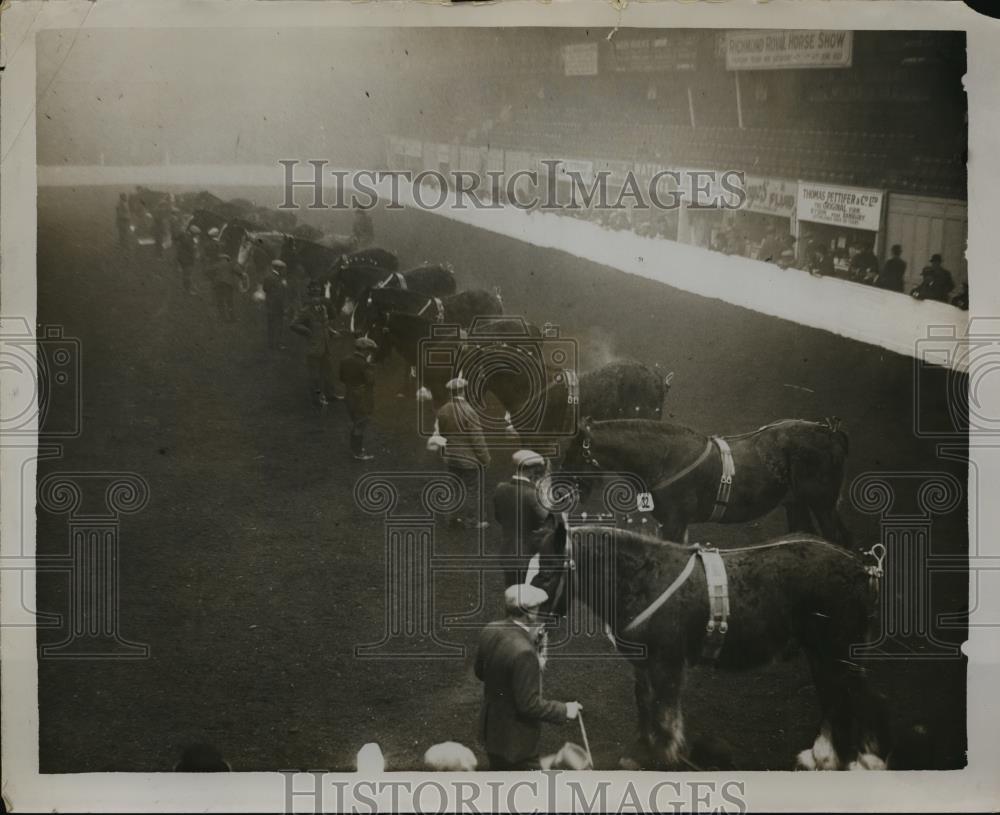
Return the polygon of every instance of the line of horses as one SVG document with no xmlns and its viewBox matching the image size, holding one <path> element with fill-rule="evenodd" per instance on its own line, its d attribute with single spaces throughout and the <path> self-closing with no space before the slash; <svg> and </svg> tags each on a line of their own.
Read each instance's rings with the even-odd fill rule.
<svg viewBox="0 0 1000 815">
<path fill-rule="evenodd" d="M 329 309 L 344 316 L 352 333 L 375 339 L 380 364 L 398 354 L 404 366 L 399 391 L 440 406 L 448 397 L 446 382 L 459 374 L 468 381 L 468 396 L 485 422 L 539 449 L 572 479 L 580 502 L 587 502 L 596 476 L 625 473 L 637 478 L 651 498 L 650 512 L 660 526 L 661 538 L 614 529 L 609 542 L 607 527 L 572 526 L 560 515 L 534 559 L 530 579 L 549 592 L 548 613 L 564 615 L 573 596 L 587 603 L 584 586 L 604 585 L 615 613 L 605 621 L 615 645 L 641 643 L 643 658 L 630 657 L 634 670 L 640 737 L 626 767 L 683 768 L 685 743 L 680 701 L 685 665 L 698 661 L 709 615 L 708 575 L 695 568 L 674 595 L 626 637 L 623 628 L 680 576 L 693 551 L 686 545 L 689 526 L 706 522 L 747 523 L 783 506 L 790 535 L 754 547 L 722 551 L 732 615 L 716 664 L 725 670 L 750 667 L 787 652 L 791 641 L 805 651 L 821 705 L 819 732 L 812 747 L 798 754 L 799 768 L 883 768 L 890 743 L 883 702 L 868 686 L 866 674 L 849 659 L 851 646 L 866 642 L 875 607 L 870 568 L 851 548 L 851 539 L 838 511 L 849 447 L 848 438 L 835 419 L 786 419 L 738 436 L 712 436 L 661 419 L 672 374 L 633 360 L 618 360 L 577 377 L 572 361 L 549 352 L 556 344 L 547 329 L 506 314 L 500 290 L 458 290 L 454 270 L 445 263 L 402 270 L 394 253 L 374 247 L 359 249 L 347 238 L 294 235 L 234 212 L 196 207 L 187 226 L 219 229 L 219 241 L 240 266 L 263 274 L 273 259 L 282 259 L 291 273 L 324 283 Z M 428 354 L 438 351 L 442 361 L 430 364 Z"/>
</svg>

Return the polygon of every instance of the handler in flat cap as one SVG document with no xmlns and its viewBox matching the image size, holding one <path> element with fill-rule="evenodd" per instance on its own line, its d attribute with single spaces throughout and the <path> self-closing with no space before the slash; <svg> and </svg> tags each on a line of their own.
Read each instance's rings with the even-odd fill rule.
<svg viewBox="0 0 1000 815">
<path fill-rule="evenodd" d="M 446 387 L 452 397 L 437 412 L 436 420 L 438 432 L 447 442 L 442 452 L 442 457 L 448 470 L 462 481 L 466 489 L 466 505 L 471 504 L 474 510 L 471 519 L 467 521 L 462 514 L 464 508 L 460 506 L 450 521 L 459 525 L 482 529 L 488 527 L 488 522 L 481 517 L 480 499 L 480 468 L 488 467 L 491 459 L 483 434 L 483 429 L 475 410 L 465 397 L 466 381 L 460 376 L 449 381 Z"/>
<path fill-rule="evenodd" d="M 366 452 L 364 446 L 364 434 L 374 410 L 374 395 L 375 373 L 371 358 L 372 352 L 377 349 L 377 344 L 367 337 L 363 336 L 355 340 L 353 352 L 340 362 L 340 380 L 345 385 L 346 403 L 351 422 L 350 445 L 353 458 L 358 461 L 368 461 L 375 457 Z"/>
<path fill-rule="evenodd" d="M 504 595 L 507 618 L 489 623 L 481 632 L 474 667 L 476 676 L 484 683 L 484 696 L 481 711 L 481 738 L 489 759 L 490 769 L 495 771 L 540 769 L 539 746 L 542 722 L 560 724 L 576 718 L 582 707 L 578 702 L 563 702 L 544 699 L 542 688 L 542 662 L 538 644 L 544 633 L 544 625 L 539 617 L 539 607 L 549 598 L 545 590 L 528 584 L 509 586 Z"/>
<path fill-rule="evenodd" d="M 510 480 L 499 484 L 494 491 L 494 517 L 501 527 L 502 533 L 501 553 L 509 564 L 504 571 L 505 585 L 509 586 L 521 581 L 519 575 L 526 570 L 530 559 L 540 548 L 541 541 L 548 529 L 549 511 L 544 507 L 539 495 L 539 483 L 548 470 L 545 457 L 531 450 L 520 450 L 513 454 L 514 473 Z"/>
</svg>

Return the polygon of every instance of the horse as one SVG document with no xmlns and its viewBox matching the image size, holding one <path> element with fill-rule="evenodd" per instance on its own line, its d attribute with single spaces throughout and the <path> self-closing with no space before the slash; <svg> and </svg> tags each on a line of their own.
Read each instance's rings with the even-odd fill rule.
<svg viewBox="0 0 1000 815">
<path fill-rule="evenodd" d="M 415 291 L 430 297 L 443 297 L 457 292 L 454 273 L 448 264 L 424 265 L 402 272 L 386 270 L 382 267 L 362 264 L 347 264 L 342 258 L 335 271 L 333 277 L 333 307 L 346 315 L 351 314 L 366 289 L 374 288 L 397 288 Z M 361 256 L 365 252 L 359 252 L 349 257 Z"/>
<path fill-rule="evenodd" d="M 374 323 L 383 321 L 389 313 L 405 313 L 428 318 L 437 322 L 457 324 L 466 331 L 477 317 L 503 315 L 503 303 L 498 290 L 491 293 L 484 290 L 471 290 L 459 292 L 446 297 L 430 297 L 420 292 L 409 289 L 384 287 L 366 289 L 361 295 L 351 315 L 351 332 L 363 333 Z"/>
<path fill-rule="evenodd" d="M 661 524 L 665 538 L 685 541 L 689 524 L 702 522 L 739 523 L 755 520 L 783 503 L 790 532 L 814 532 L 848 547 L 851 539 L 837 512 L 844 479 L 849 440 L 836 419 L 810 420 L 784 419 L 742 435 L 711 438 L 681 425 L 637 419 L 594 421 L 587 417 L 568 446 L 563 461 L 564 470 L 626 472 L 639 476 L 654 499 L 653 515 Z M 585 495 L 593 484 L 584 482 L 580 488 Z"/>
<path fill-rule="evenodd" d="M 865 672 L 850 661 L 851 645 L 867 643 L 876 606 L 872 572 L 859 556 L 816 536 L 790 535 L 740 549 L 712 550 L 670 543 L 629 531 L 596 525 L 568 527 L 564 515 L 544 539 L 540 553 L 533 557 L 528 580 L 549 593 L 541 611 L 562 617 L 576 600 L 603 619 L 606 633 L 633 668 L 639 732 L 633 756 L 622 760 L 623 768 L 689 769 L 680 697 L 687 666 L 705 660 L 721 670 L 732 671 L 758 667 L 777 657 L 794 655 L 793 644 L 805 652 L 821 707 L 819 731 L 813 745 L 797 754 L 799 769 L 884 769 L 891 742 L 884 699 L 869 688 Z"/>
<path fill-rule="evenodd" d="M 455 324 L 441 323 L 427 314 L 413 314 L 398 312 L 388 312 L 369 326 L 366 332 L 380 346 L 373 357 L 376 362 L 384 362 L 394 350 L 401 355 L 410 371 L 419 371 L 417 398 L 422 401 L 431 401 L 438 407 L 447 399 L 446 382 L 462 373 L 461 359 L 504 344 L 498 338 L 505 337 L 516 338 L 524 341 L 509 347 L 510 352 L 526 362 L 528 358 L 535 359 L 530 364 L 534 371 L 542 366 L 536 344 L 543 338 L 539 328 L 517 317 L 508 317 L 500 315 L 478 315 L 470 320 L 470 332 Z M 453 358 L 450 365 L 420 365 L 421 342 L 428 355 L 433 357 L 438 349 Z M 510 365 L 490 365 L 492 387 L 497 387 L 497 381 L 511 375 Z M 441 325 L 441 336 L 435 340 L 434 327 Z M 492 354 L 498 361 L 508 350 Z M 469 374 L 477 364 L 473 361 Z"/>
</svg>

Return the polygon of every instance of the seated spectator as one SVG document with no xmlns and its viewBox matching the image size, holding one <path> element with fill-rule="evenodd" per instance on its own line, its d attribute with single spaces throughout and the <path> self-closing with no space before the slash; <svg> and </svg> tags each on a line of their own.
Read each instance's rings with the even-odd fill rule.
<svg viewBox="0 0 1000 815">
<path fill-rule="evenodd" d="M 902 247 L 898 244 L 891 247 L 891 256 L 880 273 L 876 282 L 876 286 L 888 290 L 899 292 L 903 292 L 904 279 L 907 263 L 901 259 Z"/>
<path fill-rule="evenodd" d="M 954 283 L 950 271 L 942 267 L 942 258 L 940 254 L 935 254 L 931 257 L 930 264 L 922 270 L 922 283 L 911 291 L 911 295 L 917 300 L 934 300 L 947 303 L 949 294 L 954 288 Z"/>
<path fill-rule="evenodd" d="M 478 762 L 472 750 L 462 744 L 452 741 L 435 744 L 424 753 L 423 761 L 425 770 L 437 772 L 470 772 L 476 770 Z"/>
<path fill-rule="evenodd" d="M 878 277 L 878 261 L 870 245 L 860 245 L 851 261 L 849 274 L 851 279 L 857 282 L 873 285 Z"/>
<path fill-rule="evenodd" d="M 184 748 L 180 759 L 174 767 L 174 772 L 228 772 L 232 770 L 228 762 L 223 759 L 219 751 L 213 745 L 198 743 Z"/>
<path fill-rule="evenodd" d="M 777 264 L 781 269 L 795 268 L 796 261 L 795 246 L 796 240 L 794 236 L 789 234 L 784 239 L 782 248 L 776 259 Z"/>
<path fill-rule="evenodd" d="M 815 276 L 834 276 L 835 270 L 832 255 L 825 245 L 818 243 L 813 248 L 808 265 L 808 271 Z"/>
<path fill-rule="evenodd" d="M 969 307 L 969 297 L 968 284 L 966 281 L 962 286 L 960 293 L 951 299 L 951 304 L 963 310 L 967 311 Z"/>
</svg>

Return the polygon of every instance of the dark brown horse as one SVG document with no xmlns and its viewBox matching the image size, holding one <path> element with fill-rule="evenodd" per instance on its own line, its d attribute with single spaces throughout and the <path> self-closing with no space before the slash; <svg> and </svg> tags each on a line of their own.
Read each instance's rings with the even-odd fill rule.
<svg viewBox="0 0 1000 815">
<path fill-rule="evenodd" d="M 562 616 L 584 604 L 601 618 L 619 653 L 630 661 L 634 671 L 639 737 L 634 753 L 622 766 L 655 769 L 683 769 L 687 762 L 681 696 L 686 666 L 711 658 L 720 670 L 739 670 L 760 666 L 779 655 L 790 655 L 795 644 L 805 652 L 820 702 L 819 734 L 813 745 L 797 755 L 800 769 L 882 769 L 890 744 L 883 701 L 869 689 L 864 671 L 850 662 L 851 646 L 867 643 L 876 597 L 863 559 L 814 536 L 789 536 L 751 547 L 719 551 L 726 576 L 728 607 L 725 632 L 709 634 L 707 623 L 720 606 L 710 606 L 707 576 L 695 547 L 682 546 L 611 527 L 574 525 L 568 532 L 564 516 L 546 538 L 528 578 L 548 592 L 549 600 L 543 610 Z M 559 644 L 550 636 L 550 658 L 557 658 Z"/>
<path fill-rule="evenodd" d="M 834 420 L 782 420 L 743 435 L 712 438 L 681 425 L 639 420 L 592 421 L 586 418 L 565 454 L 562 468 L 569 471 L 630 473 L 639 478 L 653 497 L 652 515 L 662 524 L 664 538 L 685 541 L 688 525 L 701 522 L 741 523 L 757 519 L 783 503 L 790 531 L 816 533 L 847 547 L 850 537 L 838 513 L 849 439 Z M 727 474 L 724 449 L 731 451 L 732 470 Z M 587 481 L 581 487 L 586 494 Z"/>
<path fill-rule="evenodd" d="M 455 324 L 467 331 L 476 317 L 503 315 L 503 304 L 498 291 L 492 293 L 484 290 L 467 290 L 443 297 L 432 297 L 411 289 L 383 287 L 366 289 L 362 294 L 351 316 L 351 332 L 364 334 L 375 322 L 384 322 L 389 313 L 399 313 L 415 315 L 434 322 Z"/>
</svg>

